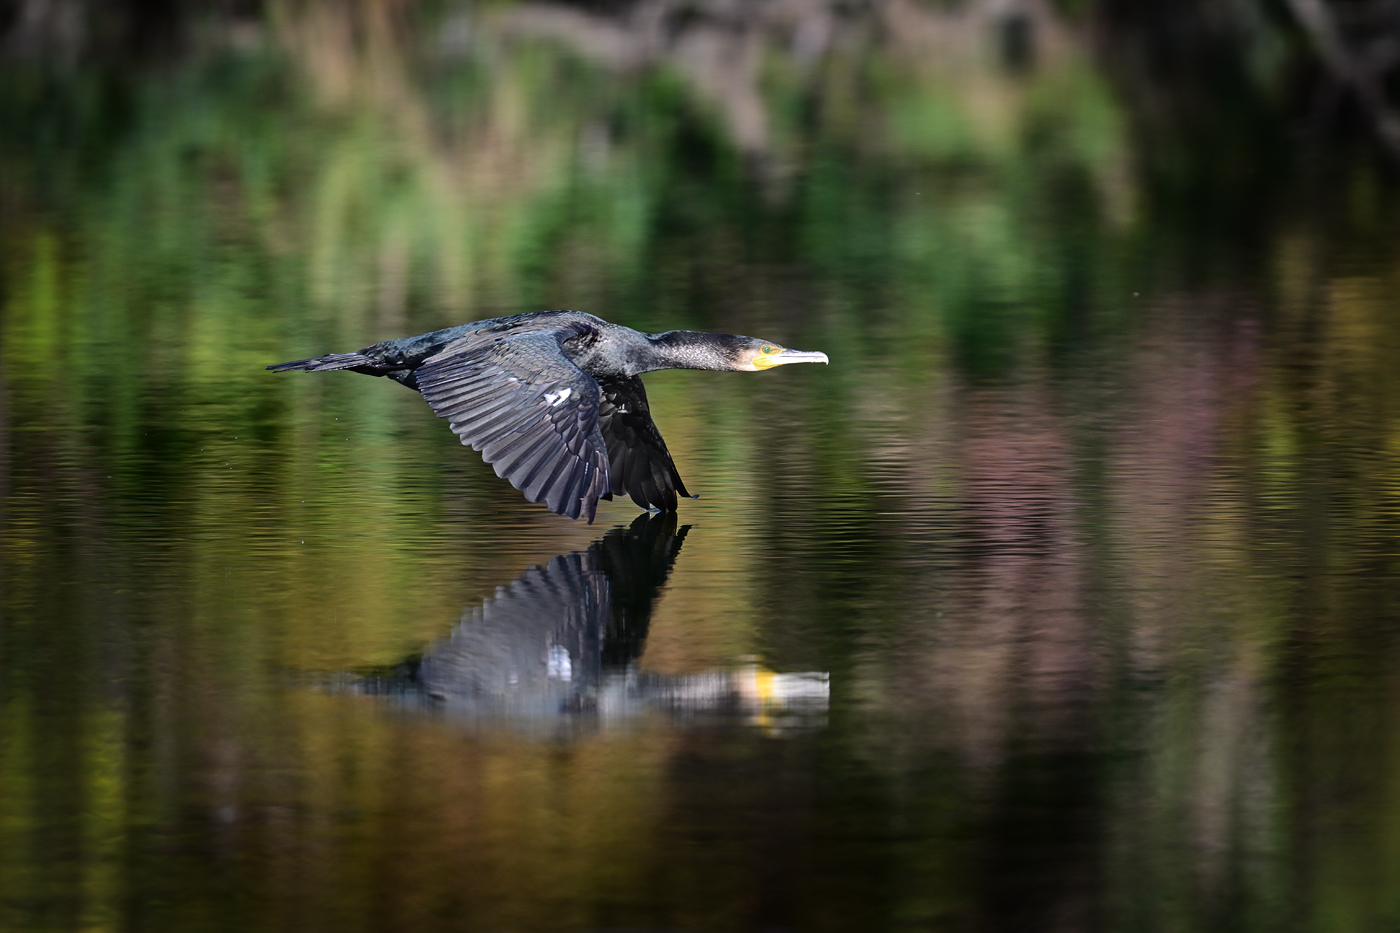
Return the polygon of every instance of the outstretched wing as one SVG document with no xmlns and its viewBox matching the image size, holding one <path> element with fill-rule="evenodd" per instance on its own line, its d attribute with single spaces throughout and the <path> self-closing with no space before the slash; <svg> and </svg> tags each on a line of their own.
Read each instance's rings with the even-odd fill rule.
<svg viewBox="0 0 1400 933">
<path fill-rule="evenodd" d="M 618 377 L 599 380 L 601 398 L 598 413 L 598 424 L 607 449 L 612 494 L 628 494 L 642 508 L 676 511 L 678 494 L 689 496 L 660 433 L 651 417 L 644 387 L 639 377 Z"/>
<path fill-rule="evenodd" d="M 598 498 L 609 498 L 608 450 L 598 427 L 601 393 L 597 382 L 564 355 L 561 343 L 575 333 L 563 328 L 465 340 L 451 344 L 422 364 L 414 373 L 419 390 L 437 415 L 448 420 L 452 430 L 532 502 L 545 501 L 551 510 L 574 519 L 583 513 L 592 523 Z"/>
</svg>

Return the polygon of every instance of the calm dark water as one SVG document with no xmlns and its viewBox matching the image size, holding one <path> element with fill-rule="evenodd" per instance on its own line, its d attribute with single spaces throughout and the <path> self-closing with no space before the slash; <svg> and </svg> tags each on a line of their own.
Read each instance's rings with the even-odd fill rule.
<svg viewBox="0 0 1400 933">
<path fill-rule="evenodd" d="M 1385 167 L 1359 153 L 1309 175 L 1278 167 L 1277 138 L 1242 116 L 1171 148 L 1068 23 L 1036 18 L 1009 59 L 970 39 L 985 23 L 953 9 L 890 6 L 894 29 L 842 17 L 718 30 L 689 19 L 651 46 L 614 21 L 532 4 L 397 14 L 368 4 L 350 19 L 311 3 L 138 66 L 9 61 L 1 78 L 0 315 L 0 928 L 8 930 L 836 930 L 1373 931 L 1400 925 L 1400 206 Z M 757 374 L 661 373 L 647 377 L 653 412 L 693 493 L 675 520 L 604 502 L 591 528 L 524 502 L 401 386 L 348 373 L 272 375 L 263 366 L 510 311 L 571 307 L 650 331 L 680 327 L 746 333 L 828 353 L 833 363 Z"/>
</svg>

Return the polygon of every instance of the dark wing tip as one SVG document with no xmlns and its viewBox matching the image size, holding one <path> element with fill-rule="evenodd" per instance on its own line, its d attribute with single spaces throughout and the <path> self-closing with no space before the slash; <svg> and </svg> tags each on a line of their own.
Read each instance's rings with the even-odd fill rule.
<svg viewBox="0 0 1400 933">
<path fill-rule="evenodd" d="M 677 510 L 679 496 L 690 497 L 659 431 L 651 417 L 644 386 L 638 377 L 604 379 L 599 383 L 602 399 L 599 415 L 599 427 L 608 446 L 613 494 L 627 494 L 642 509 L 672 512 Z"/>
</svg>

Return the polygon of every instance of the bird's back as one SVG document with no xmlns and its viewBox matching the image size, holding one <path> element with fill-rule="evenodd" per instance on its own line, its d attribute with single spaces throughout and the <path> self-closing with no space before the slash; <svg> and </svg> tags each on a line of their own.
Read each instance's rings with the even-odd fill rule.
<svg viewBox="0 0 1400 933">
<path fill-rule="evenodd" d="M 583 325 L 601 329 L 614 326 L 591 314 L 568 310 L 526 313 L 471 322 L 415 336 L 385 341 L 359 351 L 362 356 L 388 367 L 413 369 L 451 344 L 459 344 L 477 339 L 485 340 L 513 334 Z"/>
</svg>

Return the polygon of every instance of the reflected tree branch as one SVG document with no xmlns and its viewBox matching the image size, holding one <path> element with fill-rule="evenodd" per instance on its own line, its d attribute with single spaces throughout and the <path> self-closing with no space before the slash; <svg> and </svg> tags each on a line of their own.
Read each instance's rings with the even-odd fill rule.
<svg viewBox="0 0 1400 933">
<path fill-rule="evenodd" d="M 1354 53 L 1349 47 L 1333 12 L 1322 0 L 1286 0 L 1288 7 L 1310 40 L 1323 64 L 1338 83 L 1351 88 L 1370 121 L 1377 136 L 1393 156 L 1400 158 L 1400 114 L 1388 105 L 1378 76 L 1394 59 L 1394 53 L 1385 54 L 1387 48 L 1395 42 L 1394 37 L 1383 37 L 1376 42 L 1382 54 L 1363 56 Z"/>
</svg>

